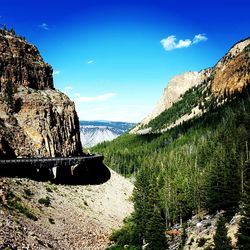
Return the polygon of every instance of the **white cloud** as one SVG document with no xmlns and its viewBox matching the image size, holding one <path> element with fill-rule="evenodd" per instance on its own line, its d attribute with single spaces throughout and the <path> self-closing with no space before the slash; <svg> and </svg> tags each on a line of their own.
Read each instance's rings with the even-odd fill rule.
<svg viewBox="0 0 250 250">
<path fill-rule="evenodd" d="M 96 61 L 92 60 L 90 60 L 85 63 L 89 64 L 92 64 Z"/>
<path fill-rule="evenodd" d="M 101 101 L 105 101 L 115 96 L 117 94 L 113 93 L 107 93 L 105 94 L 104 94 L 92 97 L 81 97 L 81 96 L 75 99 L 76 102 L 92 102 Z"/>
<path fill-rule="evenodd" d="M 198 34 L 197 36 L 196 34 L 192 40 L 188 39 L 183 40 L 181 39 L 177 41 L 175 40 L 177 40 L 175 35 L 168 36 L 168 37 L 161 40 L 160 42 L 166 51 L 169 51 L 180 48 L 185 48 L 189 47 L 194 44 L 207 40 L 207 37 L 204 35 L 206 34 Z"/>
<path fill-rule="evenodd" d="M 49 30 L 49 27 L 47 23 L 41 23 L 43 24 L 39 25 L 39 27 L 45 30 Z"/>
<path fill-rule="evenodd" d="M 53 76 L 58 75 L 60 74 L 60 70 L 56 70 L 53 72 Z"/>
<path fill-rule="evenodd" d="M 198 34 L 197 36 L 196 34 L 193 40 L 193 44 L 198 43 L 203 41 L 207 41 L 207 36 L 206 38 L 205 34 Z"/>
</svg>

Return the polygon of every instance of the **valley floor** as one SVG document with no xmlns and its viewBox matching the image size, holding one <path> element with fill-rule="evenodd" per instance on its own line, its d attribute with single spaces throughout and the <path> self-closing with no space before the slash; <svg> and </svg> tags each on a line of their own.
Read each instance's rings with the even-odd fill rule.
<svg viewBox="0 0 250 250">
<path fill-rule="evenodd" d="M 132 212 L 133 206 L 129 199 L 132 193 L 133 184 L 111 170 L 111 179 L 106 183 L 99 185 L 75 186 L 57 185 L 47 182 L 38 182 L 28 179 L 12 178 L 0 178 L 0 249 L 31 249 L 68 249 L 101 250 L 107 248 L 112 228 L 120 227 L 124 218 Z"/>
</svg>

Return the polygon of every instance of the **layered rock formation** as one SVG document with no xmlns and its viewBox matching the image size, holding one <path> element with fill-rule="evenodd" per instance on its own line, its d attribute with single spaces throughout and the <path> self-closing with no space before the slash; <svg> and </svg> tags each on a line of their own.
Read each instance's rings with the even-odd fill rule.
<svg viewBox="0 0 250 250">
<path fill-rule="evenodd" d="M 51 66 L 44 62 L 36 47 L 28 43 L 24 40 L 5 31 L 1 30 L 0 35 L 0 158 L 5 158 L 18 156 L 27 157 L 33 156 L 37 157 L 48 156 L 62 156 L 77 155 L 81 154 L 82 150 L 79 131 L 79 122 L 74 104 L 67 96 L 58 91 L 54 90 L 52 72 Z"/>
<path fill-rule="evenodd" d="M 203 70 L 199 72 L 189 72 L 176 76 L 169 81 L 160 100 L 150 114 L 144 118 L 140 124 L 129 132 L 139 134 L 148 133 L 152 130 L 147 124 L 154 119 L 167 109 L 171 108 L 173 104 L 179 101 L 184 93 L 189 89 L 196 86 L 205 85 L 203 90 L 208 89 L 209 94 L 205 98 L 206 101 L 214 97 L 219 105 L 219 96 L 229 96 L 235 93 L 240 92 L 250 84 L 250 37 L 235 44 L 228 52 L 214 67 Z M 191 113 L 184 115 L 162 131 L 168 130 L 168 129 L 173 127 L 202 113 L 202 111 L 197 102 L 197 106 L 192 109 Z M 205 102 L 202 99 L 200 103 Z"/>
</svg>

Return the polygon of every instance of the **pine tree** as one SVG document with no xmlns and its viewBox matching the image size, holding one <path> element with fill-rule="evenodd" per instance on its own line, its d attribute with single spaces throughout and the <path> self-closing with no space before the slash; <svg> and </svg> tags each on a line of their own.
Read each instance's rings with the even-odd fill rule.
<svg viewBox="0 0 250 250">
<path fill-rule="evenodd" d="M 149 218 L 147 225 L 145 229 L 145 239 L 147 244 L 148 242 L 148 249 L 153 250 L 163 250 L 167 249 L 167 242 L 165 234 L 165 221 L 160 212 L 160 204 L 159 191 L 156 183 L 156 179 L 153 177 L 151 177 L 151 181 L 149 188 L 149 194 L 147 204 L 148 219 Z"/>
<path fill-rule="evenodd" d="M 155 209 L 154 213 L 148 223 L 147 228 L 147 237 L 146 242 L 150 244 L 148 244 L 148 249 L 153 250 L 163 250 L 167 249 L 167 240 L 165 234 L 165 224 L 164 220 L 161 216 L 160 211 L 157 209 Z"/>
<path fill-rule="evenodd" d="M 179 247 L 179 250 L 183 249 L 186 243 L 186 241 L 188 237 L 186 229 L 187 229 L 187 223 L 184 223 L 182 229 L 183 230 L 181 236 L 181 243 Z"/>
<path fill-rule="evenodd" d="M 145 240 L 145 229 L 147 225 L 149 219 L 148 206 L 149 187 L 150 183 L 149 182 L 150 176 L 149 172 L 146 168 L 142 168 L 138 173 L 136 177 L 135 185 L 133 194 L 134 208 L 134 221 L 137 228 L 137 233 L 138 233 L 137 237 L 140 245 L 142 245 L 144 240 Z"/>
<path fill-rule="evenodd" d="M 214 246 L 215 244 L 214 250 L 231 250 L 232 248 L 230 240 L 227 236 L 227 230 L 225 226 L 226 221 L 224 217 L 222 216 L 221 215 L 217 223 L 217 227 L 216 232 L 214 238 Z"/>
<path fill-rule="evenodd" d="M 243 217 L 240 222 L 238 233 L 238 244 L 239 250 L 249 250 L 250 248 L 250 163 L 248 163 L 247 166 L 247 172 L 246 176 L 247 180 L 245 181 L 244 190 L 242 201 L 242 213 Z"/>
<path fill-rule="evenodd" d="M 134 192 L 133 196 L 135 212 L 134 213 L 134 219 L 137 230 L 139 241 L 141 245 L 147 242 L 148 246 L 148 249 L 155 250 L 163 250 L 167 249 L 167 243 L 165 233 L 165 222 L 164 218 L 162 218 L 160 210 L 160 204 L 159 191 L 157 185 L 156 179 L 150 168 L 143 167 L 139 172 L 136 179 Z"/>
</svg>

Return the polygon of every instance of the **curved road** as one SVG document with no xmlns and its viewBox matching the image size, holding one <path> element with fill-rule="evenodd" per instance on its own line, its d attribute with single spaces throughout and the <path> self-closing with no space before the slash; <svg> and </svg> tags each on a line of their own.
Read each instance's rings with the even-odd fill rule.
<svg viewBox="0 0 250 250">
<path fill-rule="evenodd" d="M 22 158 L 8 159 L 4 159 L 0 160 L 0 166 L 3 165 L 14 165 L 25 164 L 38 165 L 41 167 L 46 167 L 50 168 L 52 164 L 53 165 L 70 165 L 79 164 L 85 162 L 93 161 L 98 160 L 102 161 L 105 158 L 101 155 L 96 154 L 94 155 L 83 156 L 63 157 L 56 157 L 36 158 Z"/>
</svg>

